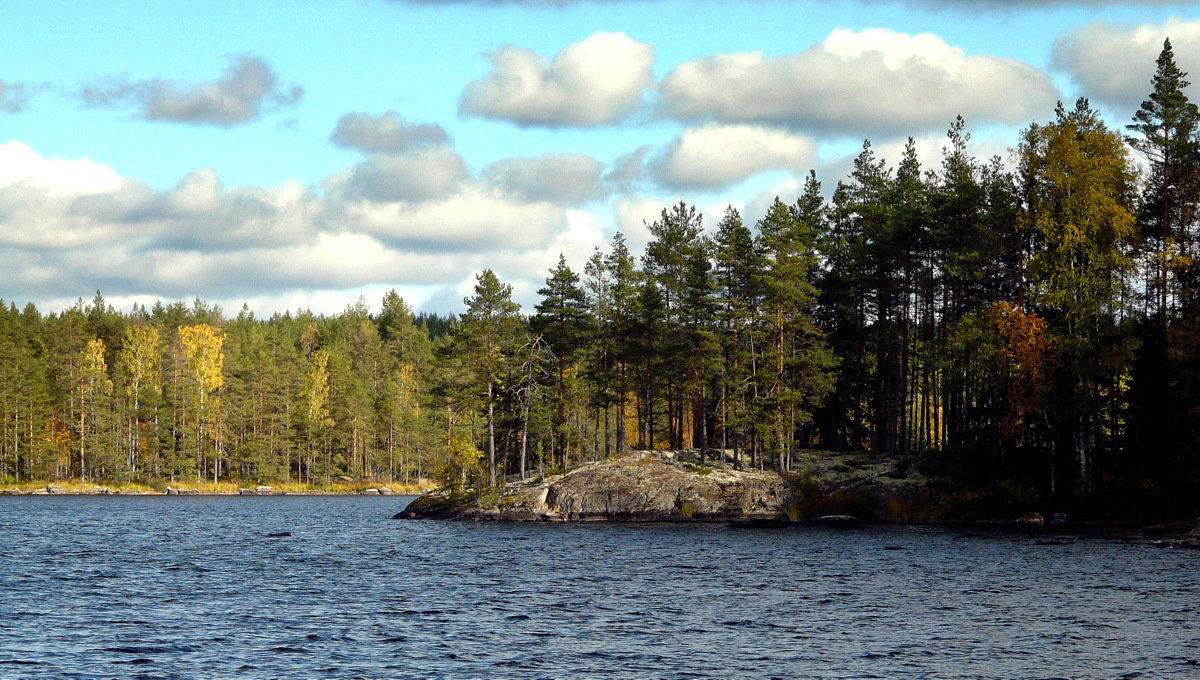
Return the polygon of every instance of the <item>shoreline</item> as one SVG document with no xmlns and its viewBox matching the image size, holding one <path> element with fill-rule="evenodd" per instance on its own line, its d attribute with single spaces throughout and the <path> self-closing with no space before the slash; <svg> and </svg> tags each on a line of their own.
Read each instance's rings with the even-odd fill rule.
<svg viewBox="0 0 1200 680">
<path fill-rule="evenodd" d="M 330 496 L 418 496 L 435 488 L 432 484 L 412 485 L 391 485 L 385 484 L 365 485 L 360 488 L 307 489 L 279 488 L 262 485 L 251 487 L 219 488 L 199 488 L 183 485 L 169 485 L 163 490 L 151 488 L 126 488 L 97 485 L 80 486 L 78 482 L 69 482 L 70 486 L 48 483 L 35 486 L 24 485 L 0 488 L 0 496 L 87 496 L 92 497 L 115 496 Z"/>
</svg>

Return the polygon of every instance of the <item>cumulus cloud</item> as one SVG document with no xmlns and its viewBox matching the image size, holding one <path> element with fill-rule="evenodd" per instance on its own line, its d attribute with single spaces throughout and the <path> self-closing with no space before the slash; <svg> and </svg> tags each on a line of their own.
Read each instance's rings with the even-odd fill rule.
<svg viewBox="0 0 1200 680">
<path fill-rule="evenodd" d="M 415 203 L 393 202 L 382 203 L 366 200 L 350 201 L 330 206 L 329 223 L 369 234 L 396 248 L 408 251 L 472 253 L 508 251 L 539 246 L 566 223 L 563 208 L 546 203 L 527 203 L 482 186 L 469 184 L 454 194 L 441 199 Z"/>
<path fill-rule="evenodd" d="M 438 148 L 415 151 L 400 155 L 376 155 L 367 159 L 326 183 L 328 191 L 336 196 L 379 202 L 429 201 L 455 193 L 467 176 L 466 164 L 461 157 L 451 149 Z"/>
<path fill-rule="evenodd" d="M 465 88 L 459 100 L 459 114 L 509 121 L 521 126 L 570 127 L 589 127 L 618 122 L 641 106 L 644 92 L 652 83 L 651 67 L 654 59 L 652 46 L 637 41 L 622 33 L 599 32 L 564 49 L 550 61 L 530 51 L 512 46 L 505 47 L 488 55 L 493 68 L 483 79 L 471 82 Z"/>
<path fill-rule="evenodd" d="M 970 56 L 933 34 L 907 35 L 878 27 L 857 32 L 841 29 L 831 32 L 823 41 L 798 54 L 770 58 L 759 52 L 714 55 L 679 65 L 658 84 L 662 112 L 677 119 L 780 124 L 828 135 L 875 133 L 887 135 L 908 134 L 943 127 L 959 113 L 971 121 L 1018 124 L 1051 108 L 1060 95 L 1048 76 L 1037 68 L 1013 59 L 982 55 Z"/>
<path fill-rule="evenodd" d="M 182 85 L 159 78 L 140 80 L 122 76 L 86 85 L 77 94 L 86 106 L 108 108 L 135 106 L 138 117 L 147 120 L 230 127 L 258 120 L 265 109 L 281 109 L 294 107 L 303 96 L 303 88 L 295 84 L 283 84 L 265 60 L 251 55 L 238 55 L 233 57 L 218 79 Z"/>
<path fill-rule="evenodd" d="M 89 160 L 46 158 L 19 142 L 0 145 L 0 271 L 0 298 L 25 300 L 36 290 L 38 304 L 66 300 L 99 288 L 114 300 L 185 299 L 198 295 L 217 301 L 255 300 L 263 313 L 279 311 L 298 300 L 340 301 L 330 312 L 357 298 L 357 291 L 393 287 L 422 292 L 422 299 L 488 265 L 529 288 L 560 252 L 583 252 L 595 238 L 577 226 L 580 213 L 494 183 L 465 177 L 449 194 L 404 201 L 345 189 L 362 163 L 329 180 L 321 194 L 292 181 L 273 187 L 225 187 L 214 169 L 196 169 L 171 188 L 158 191 Z"/>
<path fill-rule="evenodd" d="M 442 312 L 463 310 L 463 298 L 472 294 L 476 281 L 475 274 L 485 268 L 492 268 L 501 280 L 513 286 L 513 298 L 529 312 L 540 299 L 536 291 L 543 286 L 549 270 L 556 265 L 560 253 L 576 272 L 582 274 L 584 264 L 597 247 L 605 248 L 612 234 L 611 228 L 589 212 L 581 210 L 567 210 L 565 228 L 556 230 L 551 237 L 536 246 L 484 255 L 459 256 L 458 261 L 470 261 L 469 272 L 460 279 L 439 288 L 421 305 L 422 309 Z"/>
<path fill-rule="evenodd" d="M 485 168 L 481 174 L 484 180 L 498 187 L 505 192 L 527 201 L 544 202 L 567 206 L 582 205 L 598 197 L 601 190 L 600 184 L 602 167 L 598 161 L 586 155 L 570 153 L 549 153 L 535 158 L 515 158 L 503 159 Z"/>
<path fill-rule="evenodd" d="M 648 197 L 626 197 L 616 201 L 613 210 L 618 229 L 624 234 L 629 249 L 636 255 L 640 255 L 651 238 L 648 226 L 660 218 L 662 210 L 666 209 L 677 203 L 679 199 L 671 200 Z"/>
<path fill-rule="evenodd" d="M 194 170 L 171 190 L 156 192 L 143 183 L 122 177 L 106 167 L 86 159 L 70 160 L 45 158 L 18 141 L 0 145 L 0 245 L 43 251 L 63 251 L 104 247 L 117 243 L 131 252 L 159 250 L 164 248 L 209 251 L 231 248 L 295 243 L 311 235 L 311 223 L 317 212 L 317 200 L 308 190 L 293 182 L 272 188 L 244 187 L 226 190 L 213 169 Z"/>
<path fill-rule="evenodd" d="M 142 189 L 106 167 L 86 159 L 72 160 L 45 158 L 21 142 L 0 143 L 0 246 L 13 246 L 41 250 L 66 249 L 98 245 L 110 240 L 135 236 L 129 228 L 110 220 L 96 219 L 75 209 L 79 201 L 108 199 L 112 202 L 129 200 L 143 193 Z"/>
<path fill-rule="evenodd" d="M 448 142 L 449 138 L 444 128 L 437 124 L 410 123 L 394 111 L 388 111 L 378 116 L 360 112 L 347 113 L 340 118 L 331 137 L 331 141 L 338 146 L 370 153 L 398 154 L 420 148 L 440 145 Z"/>
<path fill-rule="evenodd" d="M 189 173 L 175 188 L 157 195 L 143 207 L 127 214 L 132 222 L 153 227 L 157 235 L 147 249 L 160 248 L 200 251 L 215 251 L 236 248 L 291 245 L 306 241 L 314 235 L 313 222 L 321 208 L 318 199 L 306 188 L 293 181 L 272 188 L 248 187 L 224 188 L 215 170 L 206 168 Z"/>
<path fill-rule="evenodd" d="M 674 139 L 652 163 L 652 171 L 658 182 L 672 188 L 715 189 L 729 186 L 766 170 L 785 169 L 799 173 L 811 168 L 815 161 L 815 144 L 806 137 L 784 131 L 749 125 L 721 125 L 712 124 L 686 131 Z"/>
<path fill-rule="evenodd" d="M 631 153 L 623 154 L 616 159 L 609 170 L 604 176 L 604 180 L 616 188 L 627 190 L 643 177 L 648 160 L 654 149 L 652 145 L 643 145 Z"/>
<path fill-rule="evenodd" d="M 1053 50 L 1052 65 L 1067 73 L 1080 86 L 1083 95 L 1126 112 L 1133 112 L 1152 90 L 1151 80 L 1156 67 L 1155 62 L 1167 37 L 1171 40 L 1177 65 L 1196 76 L 1200 75 L 1200 21 L 1172 19 L 1163 23 L 1128 26 L 1099 21 L 1068 31 L 1057 39 Z M 1200 92 L 1196 84 L 1187 91 L 1194 100 Z"/>
</svg>

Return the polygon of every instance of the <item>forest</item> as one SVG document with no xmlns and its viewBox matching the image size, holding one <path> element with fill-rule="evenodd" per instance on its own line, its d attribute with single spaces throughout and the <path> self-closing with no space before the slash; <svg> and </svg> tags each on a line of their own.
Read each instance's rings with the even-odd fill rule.
<svg viewBox="0 0 1200 680">
<path fill-rule="evenodd" d="M 1188 84 L 1166 42 L 1147 98 L 1125 130 L 1112 130 L 1083 98 L 1024 128 L 1009 160 L 974 158 L 962 118 L 952 122 L 941 158 L 920 159 L 912 139 L 894 168 L 865 141 L 849 175 L 826 192 L 814 171 L 795 201 L 779 200 L 753 225 L 731 207 L 711 230 L 685 201 L 663 210 L 641 255 L 631 252 L 620 232 L 576 271 L 563 259 L 549 272 L 532 315 L 524 316 L 508 285 L 485 269 L 459 316 L 418 315 L 393 291 L 375 313 L 362 302 L 333 317 L 300 313 L 258 318 L 247 307 L 231 318 L 200 300 L 115 311 L 101 296 L 51 315 L 14 302 L 0 305 L 0 483 L 74 478 L 99 481 L 236 480 L 322 484 L 336 478 L 493 484 L 647 447 L 731 452 L 736 465 L 790 470 L 798 449 L 860 451 L 907 460 L 963 489 L 1011 492 L 1101 506 L 1119 497 L 1129 503 L 1191 504 L 1200 485 L 1200 214 L 1200 113 L 1183 92 Z"/>
</svg>

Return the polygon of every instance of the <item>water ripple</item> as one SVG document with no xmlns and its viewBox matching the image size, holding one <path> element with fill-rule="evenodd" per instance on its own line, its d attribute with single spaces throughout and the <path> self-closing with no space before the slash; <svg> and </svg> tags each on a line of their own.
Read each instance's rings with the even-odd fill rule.
<svg viewBox="0 0 1200 680">
<path fill-rule="evenodd" d="M 719 526 L 507 525 L 389 521 L 403 501 L 392 498 L 2 498 L 0 515 L 0 678 L 220 677 L 521 678 L 1194 678 L 1200 664 L 1199 553 L 1156 550 L 1083 539 L 1040 544 L 1025 538 L 907 528 L 845 532 L 819 528 L 779 532 L 728 531 Z"/>
</svg>

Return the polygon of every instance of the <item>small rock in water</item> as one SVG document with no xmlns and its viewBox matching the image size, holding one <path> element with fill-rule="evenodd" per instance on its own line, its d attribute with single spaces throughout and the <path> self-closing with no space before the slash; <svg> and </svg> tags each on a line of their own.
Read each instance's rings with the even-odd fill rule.
<svg viewBox="0 0 1200 680">
<path fill-rule="evenodd" d="M 1045 520 L 1040 514 L 1031 512 L 1032 513 L 1027 513 L 1016 520 L 1017 524 L 1039 527 L 1045 525 Z"/>
<path fill-rule="evenodd" d="M 270 538 L 274 538 L 291 537 L 291 532 L 283 531 L 285 532 L 281 532 L 269 533 L 266 537 Z"/>
<path fill-rule="evenodd" d="M 811 523 L 822 526 L 842 528 L 855 528 L 861 525 L 861 521 L 857 517 L 850 515 L 825 515 L 810 521 Z"/>
<path fill-rule="evenodd" d="M 790 526 L 790 521 L 785 518 L 752 518 L 733 522 L 729 524 L 729 528 L 738 529 L 767 529 L 786 528 Z"/>
</svg>

